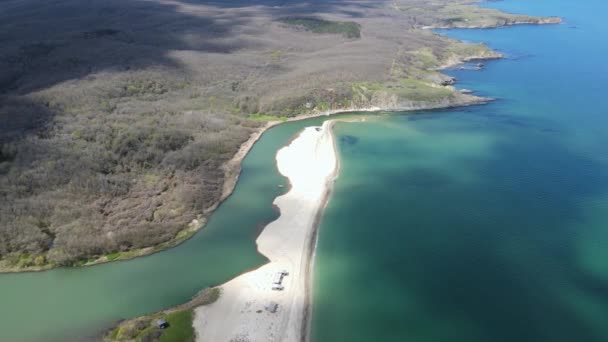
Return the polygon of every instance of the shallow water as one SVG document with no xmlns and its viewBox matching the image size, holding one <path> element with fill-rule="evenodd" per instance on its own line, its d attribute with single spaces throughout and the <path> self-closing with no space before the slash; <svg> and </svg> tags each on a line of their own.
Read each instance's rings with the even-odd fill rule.
<svg viewBox="0 0 608 342">
<path fill-rule="evenodd" d="M 510 58 L 487 63 L 483 71 L 451 71 L 460 81 L 459 86 L 500 99 L 489 105 L 458 110 L 384 116 L 366 124 L 340 123 L 336 128 L 342 168 L 320 229 L 315 269 L 313 342 L 346 341 L 577 341 L 608 342 L 608 122 L 608 106 L 605 93 L 608 76 L 606 64 L 608 28 L 603 24 L 608 3 L 597 0 L 575 2 L 563 0 L 539 1 L 511 0 L 490 4 L 508 11 L 567 17 L 566 24 L 551 26 L 523 26 L 491 30 L 454 30 L 441 32 L 468 41 L 484 41 Z"/>
</svg>

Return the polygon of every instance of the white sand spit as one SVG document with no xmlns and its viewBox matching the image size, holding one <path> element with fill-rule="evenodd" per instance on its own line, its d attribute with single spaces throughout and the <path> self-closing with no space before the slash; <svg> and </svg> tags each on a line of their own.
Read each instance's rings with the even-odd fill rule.
<svg viewBox="0 0 608 342">
<path fill-rule="evenodd" d="M 197 341 L 210 342 L 264 342 L 279 341 L 298 342 L 306 340 L 309 297 L 311 252 L 316 231 L 316 218 L 324 206 L 331 182 L 334 180 L 337 170 L 336 152 L 331 131 L 331 121 L 326 121 L 322 127 L 308 127 L 288 146 L 281 149 L 277 154 L 277 165 L 280 172 L 290 179 L 291 188 L 288 193 L 275 199 L 274 203 L 280 208 L 281 214 L 279 218 L 267 226 L 257 240 L 258 250 L 271 261 L 256 270 L 244 274 L 222 285 L 223 292 L 219 300 L 211 305 L 199 307 L 195 311 L 194 325 L 197 335 Z M 282 279 L 283 291 L 272 290 L 272 286 L 277 273 L 284 270 L 290 273 Z M 279 304 L 276 314 L 266 310 L 266 306 L 273 302 Z"/>
</svg>

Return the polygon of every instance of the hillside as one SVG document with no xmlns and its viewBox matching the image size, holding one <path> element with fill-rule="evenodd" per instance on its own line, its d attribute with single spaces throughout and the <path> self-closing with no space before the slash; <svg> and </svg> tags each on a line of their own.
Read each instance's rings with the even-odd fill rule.
<svg viewBox="0 0 608 342">
<path fill-rule="evenodd" d="M 126 258 L 167 248 L 193 235 L 226 192 L 225 186 L 238 172 L 238 164 L 226 164 L 251 135 L 263 129 L 264 121 L 337 110 L 352 110 L 375 107 L 389 110 L 444 107 L 480 103 L 486 100 L 456 91 L 452 79 L 435 70 L 471 58 L 495 58 L 500 56 L 483 45 L 467 44 L 442 37 L 424 28 L 435 27 L 493 27 L 518 23 L 554 23 L 560 20 L 513 15 L 469 5 L 472 0 L 373 0 L 331 1 L 264 0 L 260 1 L 132 0 L 79 1 L 8 0 L 0 2 L 0 235 L 0 271 L 36 270 L 59 266 L 73 266 Z"/>
</svg>

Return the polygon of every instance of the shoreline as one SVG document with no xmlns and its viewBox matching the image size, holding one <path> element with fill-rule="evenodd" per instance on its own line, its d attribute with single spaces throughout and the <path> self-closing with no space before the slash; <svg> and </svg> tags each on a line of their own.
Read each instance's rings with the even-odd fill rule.
<svg viewBox="0 0 608 342">
<path fill-rule="evenodd" d="M 274 203 L 281 209 L 281 217 L 267 225 L 256 241 L 260 253 L 269 259 L 268 263 L 255 270 L 245 273 L 222 285 L 223 295 L 216 303 L 196 309 L 193 324 L 197 333 L 197 340 L 208 341 L 228 341 L 234 338 L 250 338 L 256 341 L 306 341 L 310 327 L 312 274 L 316 237 L 323 210 L 327 204 L 333 183 L 337 176 L 339 167 L 335 140 L 331 130 L 335 120 L 327 120 L 320 126 L 307 127 L 287 146 L 280 149 L 276 156 L 278 169 L 291 182 L 291 189 L 285 194 L 276 198 Z M 284 291 L 271 290 L 273 276 L 283 269 L 290 273 L 283 278 Z M 271 302 L 278 303 L 278 313 L 267 312 L 265 308 Z M 314 168 L 304 166 L 315 164 Z"/>
<path fill-rule="evenodd" d="M 149 256 L 178 246 L 193 237 L 196 233 L 204 228 L 210 215 L 227 199 L 231 196 L 240 176 L 242 162 L 252 148 L 268 129 L 278 125 L 290 122 L 305 120 L 318 117 L 355 112 L 378 112 L 382 111 L 395 112 L 417 111 L 446 109 L 479 105 L 483 105 L 496 100 L 492 98 L 476 96 L 462 90 L 453 90 L 452 95 L 437 101 L 417 101 L 403 100 L 397 103 L 385 103 L 364 107 L 353 106 L 323 111 L 315 111 L 289 118 L 285 120 L 269 121 L 254 130 L 242 144 L 232 158 L 220 166 L 224 174 L 224 181 L 222 185 L 222 192 L 219 199 L 210 206 L 201 211 L 186 227 L 178 232 L 175 238 L 160 244 L 118 253 L 118 256 L 110 257 L 106 255 L 70 266 L 64 266 L 53 264 L 26 267 L 14 266 L 7 267 L 0 262 L 0 274 L 11 273 L 22 273 L 46 271 L 58 268 L 79 268 L 119 261 L 125 261 L 141 257 Z M 471 61 L 492 60 L 505 58 L 503 54 L 490 50 L 489 54 L 466 56 L 452 56 L 440 66 L 429 70 L 440 71 L 445 70 Z M 420 29 L 438 29 L 441 27 L 426 27 Z M 560 23 L 562 18 L 558 18 Z M 472 26 L 468 28 L 476 28 Z"/>
<path fill-rule="evenodd" d="M 154 254 L 177 246 L 193 237 L 199 230 L 203 229 L 210 214 L 226 199 L 230 196 L 237 182 L 240 173 L 241 163 L 257 140 L 263 135 L 266 130 L 276 125 L 288 122 L 352 111 L 408 111 L 440 109 L 485 104 L 493 99 L 467 95 L 464 91 L 454 90 L 453 94 L 434 102 L 399 100 L 385 102 L 371 101 L 367 102 L 374 108 L 359 108 L 353 106 L 327 111 L 319 112 L 315 111 L 283 121 L 269 121 L 253 130 L 249 137 L 243 142 L 231 159 L 223 163 L 220 167 L 224 175 L 221 195 L 210 206 L 191 216 L 192 220 L 180 230 L 176 234 L 172 239 L 159 244 L 131 250 L 115 252 L 103 255 L 94 255 L 87 259 L 82 259 L 69 266 L 64 266 L 44 261 L 35 265 L 28 261 L 28 267 L 13 261 L 0 260 L 0 274 L 9 273 L 36 272 L 50 270 L 56 268 L 73 268 L 91 266 L 116 261 L 123 261 Z M 527 16 L 522 19 L 506 19 L 487 26 L 477 26 L 471 23 L 444 26 L 438 25 L 417 27 L 416 29 L 426 30 L 433 29 L 486 29 L 517 25 L 534 25 L 559 24 L 563 22 L 562 17 L 547 17 Z M 440 66 L 429 70 L 442 70 L 472 60 L 482 60 L 502 58 L 501 54 L 491 51 L 489 55 L 473 56 L 454 56 Z"/>
<path fill-rule="evenodd" d="M 445 26 L 437 25 L 424 26 L 420 28 L 425 30 L 444 29 L 495 29 L 519 25 L 548 25 L 559 24 L 563 23 L 563 18 L 554 16 L 550 16 L 548 17 L 532 17 L 526 20 L 516 20 L 501 22 L 493 24 L 483 25 L 443 25 Z"/>
<path fill-rule="evenodd" d="M 310 241 L 308 257 L 308 263 L 306 293 L 306 303 L 302 326 L 302 342 L 309 342 L 312 330 L 313 303 L 314 277 L 314 268 L 315 264 L 319 230 L 322 219 L 334 189 L 335 182 L 340 175 L 341 167 L 341 162 L 335 136 L 332 129 L 336 121 L 332 121 L 330 129 L 330 133 L 332 136 L 332 141 L 333 147 L 336 157 L 336 165 L 332 179 L 326 182 L 326 191 L 320 208 L 316 215 L 313 225 L 313 235 Z"/>
<path fill-rule="evenodd" d="M 62 266 L 51 264 L 24 268 L 20 267 L 0 267 L 0 274 L 40 272 L 61 268 L 80 268 L 115 262 L 126 261 L 141 257 L 149 256 L 178 246 L 188 240 L 205 227 L 208 218 L 221 204 L 231 196 L 238 181 L 242 167 L 242 162 L 259 139 L 271 128 L 282 124 L 326 116 L 360 112 L 370 113 L 383 111 L 392 112 L 406 112 L 447 109 L 487 104 L 496 99 L 483 97 L 473 96 L 460 92 L 461 97 L 455 101 L 427 102 L 414 102 L 406 103 L 401 106 L 393 106 L 354 107 L 342 108 L 320 112 L 312 112 L 283 120 L 269 121 L 257 128 L 239 148 L 232 158 L 221 166 L 225 176 L 225 180 L 222 186 L 222 193 L 219 199 L 212 205 L 205 209 L 182 230 L 178 233 L 177 237 L 162 244 L 124 252 L 119 256 L 110 260 L 106 255 L 85 263 L 71 266 Z M 446 69 L 471 60 L 467 58 L 463 58 L 447 66 L 442 66 L 441 69 Z M 485 60 L 501 58 L 492 56 L 493 57 L 475 57 L 474 60 Z"/>
</svg>

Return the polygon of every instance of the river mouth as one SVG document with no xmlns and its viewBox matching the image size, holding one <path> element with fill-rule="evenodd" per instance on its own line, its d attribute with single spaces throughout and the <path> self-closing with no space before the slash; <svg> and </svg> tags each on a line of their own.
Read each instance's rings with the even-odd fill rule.
<svg viewBox="0 0 608 342">
<path fill-rule="evenodd" d="M 145 257 L 82 268 L 64 268 L 41 272 L 6 274 L 0 275 L 0 290 L 3 294 L 0 309 L 0 334 L 3 340 L 22 341 L 63 341 L 80 340 L 84 336 L 98 336 L 104 330 L 119 320 L 144 315 L 184 303 L 203 288 L 221 284 L 243 272 L 263 265 L 267 260 L 258 253 L 255 238 L 260 234 L 260 225 L 273 221 L 279 216 L 272 204 L 275 198 L 285 193 L 288 188 L 287 180 L 276 170 L 275 153 L 304 127 L 321 124 L 327 117 L 287 123 L 268 130 L 254 146 L 243 162 L 241 175 L 234 193 L 214 212 L 206 226 L 192 238 L 177 247 Z"/>
</svg>

